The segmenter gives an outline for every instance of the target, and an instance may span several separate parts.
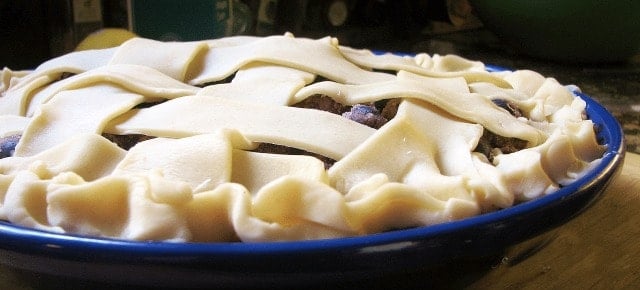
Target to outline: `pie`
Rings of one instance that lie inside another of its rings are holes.
[[[550,194],[576,179],[598,163],[606,147],[597,141],[593,123],[585,114],[585,102],[553,78],[528,70],[488,72],[484,64],[453,55],[415,55],[383,54],[343,46],[333,37],[314,39],[296,37],[289,33],[265,37],[237,36],[196,42],[163,42],[135,37],[116,48],[73,52],[50,60],[30,71],[3,70],[0,75],[0,211],[0,219],[19,225],[56,232],[134,240],[156,240],[178,242],[252,242],[321,239],[363,235],[458,220],[505,208]]]

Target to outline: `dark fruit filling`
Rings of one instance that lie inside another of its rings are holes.
[[[3,158],[12,156],[18,143],[20,139],[21,135],[13,135],[1,138],[0,139],[0,158]]]
[[[381,127],[389,120],[383,117],[376,107],[372,105],[357,104],[350,108],[351,110],[342,114],[343,117],[370,127],[377,129]]]

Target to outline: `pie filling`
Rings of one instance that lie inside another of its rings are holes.
[[[484,64],[456,56],[376,54],[339,45],[335,38],[307,39],[286,35],[263,37],[232,37],[196,42],[161,42],[136,37],[117,48],[76,52],[47,61],[34,70],[18,72],[5,68],[0,76],[0,220],[55,232],[136,240],[207,242],[306,240],[354,236],[451,221],[505,208],[546,195],[579,177],[599,162],[606,147],[597,141],[593,123],[585,115],[585,102],[554,79],[529,70],[486,72]]]

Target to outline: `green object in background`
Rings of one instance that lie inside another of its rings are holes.
[[[590,0],[513,0],[509,1],[497,0],[469,0],[484,25],[518,51],[524,54],[538,58],[565,62],[588,63],[622,62],[640,53],[640,0],[618,0],[612,1]]]
[[[165,41],[189,41],[218,38],[229,34],[227,30],[232,8],[232,0],[187,0],[183,1],[167,0],[130,0],[129,5],[131,30],[142,37]]]

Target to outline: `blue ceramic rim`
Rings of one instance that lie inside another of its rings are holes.
[[[624,134],[620,125],[612,115],[603,107],[585,94],[574,93],[586,101],[589,116],[602,130],[600,138],[604,138],[607,149],[599,164],[579,179],[549,195],[504,209],[461,220],[427,226],[353,237],[319,240],[252,243],[235,242],[195,243],[180,243],[156,241],[133,241],[55,233],[12,225],[7,222],[0,222],[0,243],[10,243],[15,246],[15,250],[29,251],[34,250],[45,251],[49,250],[70,253],[108,253],[121,260],[134,260],[151,255],[160,255],[165,257],[197,256],[202,258],[232,256],[257,256],[263,254],[273,255],[318,252],[325,252],[334,250],[355,249],[401,242],[427,240],[447,233],[460,232],[491,223],[503,221],[531,212],[562,200],[576,192],[586,189],[614,170],[622,160],[624,155]],[[488,66],[487,71],[502,71],[500,67]]]

